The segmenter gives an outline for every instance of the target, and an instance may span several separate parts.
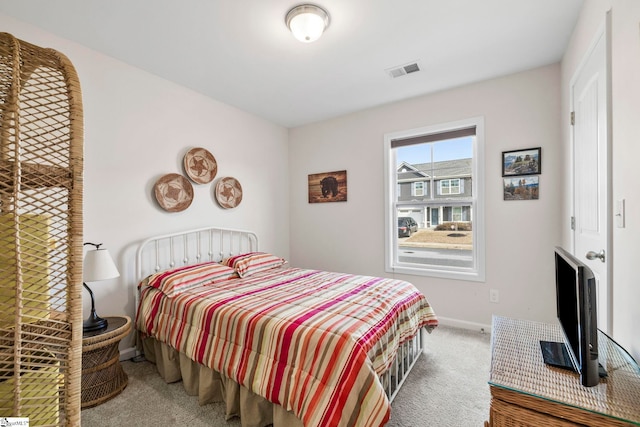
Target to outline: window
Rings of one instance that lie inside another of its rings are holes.
[[[413,186],[412,192],[412,196],[420,197],[424,196],[424,182],[414,182],[412,188]]]
[[[481,117],[456,122],[399,132],[385,135],[385,269],[389,272],[451,278],[484,282],[484,206],[483,135],[484,122]],[[397,224],[397,217],[406,216],[408,211],[420,226],[417,233],[400,233]]]
[[[463,221],[462,212],[462,207],[452,207],[452,216],[451,220],[454,222],[461,222]]]
[[[459,179],[448,179],[439,181],[440,185],[440,190],[439,194],[443,195],[456,194],[461,194],[461,184],[463,181]]]

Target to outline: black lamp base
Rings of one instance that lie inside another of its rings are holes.
[[[91,298],[91,311],[90,315],[83,323],[83,333],[90,332],[101,330],[107,328],[108,324],[107,320],[100,317],[96,314],[95,307],[94,297],[93,293],[89,287],[83,281],[83,286],[87,289],[90,294]]]
[[[100,318],[93,310],[91,314],[83,323],[83,332],[91,332],[106,329],[108,325],[108,321],[106,319]]]

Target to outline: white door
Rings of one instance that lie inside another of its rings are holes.
[[[588,53],[572,82],[571,89],[571,99],[574,113],[573,122],[573,163],[574,229],[574,254],[589,266],[596,277],[598,293],[597,307],[598,315],[598,328],[611,334],[611,294],[609,290],[610,274],[610,233],[609,170],[608,166],[609,156],[608,81],[607,68],[606,37],[604,31]]]

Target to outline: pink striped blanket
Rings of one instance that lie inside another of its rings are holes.
[[[390,367],[399,345],[417,333],[420,328],[437,326],[437,318],[425,297],[411,284],[401,280],[291,268],[276,268],[243,278],[233,278],[190,287],[169,297],[156,288],[142,286],[141,299],[136,322],[138,330],[175,348],[190,358],[219,372],[266,399],[291,411],[302,420],[305,426],[383,426],[390,418],[390,405],[378,376]]]

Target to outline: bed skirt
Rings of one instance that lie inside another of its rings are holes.
[[[165,382],[170,383],[182,380],[185,391],[188,395],[197,396],[200,405],[216,402],[224,402],[226,419],[240,417],[242,427],[263,427],[271,425],[275,427],[303,427],[303,422],[292,413],[241,386],[234,381],[205,366],[193,361],[173,348],[152,338],[146,337],[142,342],[145,358],[156,365],[158,372]]]

